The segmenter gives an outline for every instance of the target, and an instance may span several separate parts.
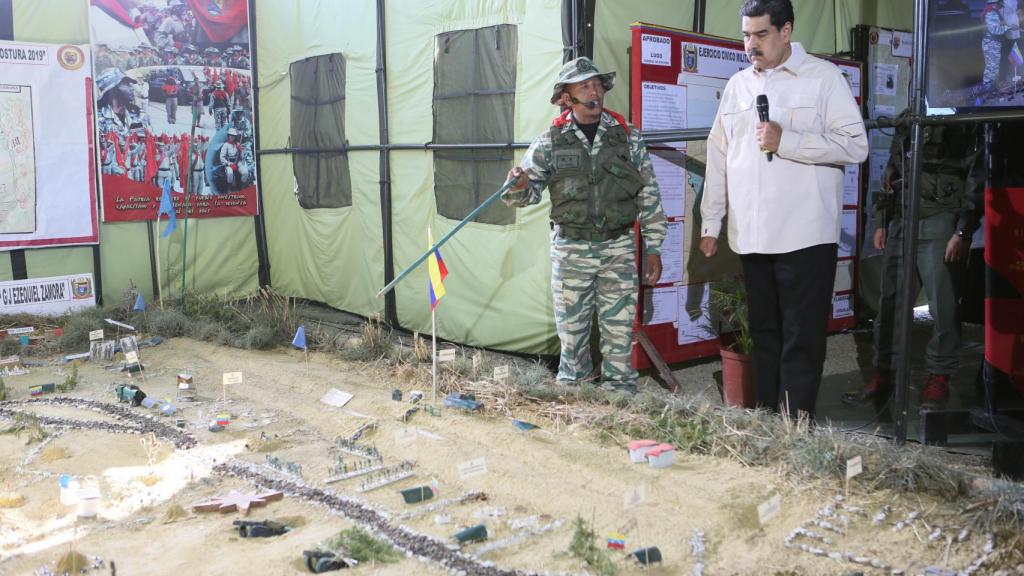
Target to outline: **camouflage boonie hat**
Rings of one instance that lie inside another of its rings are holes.
[[[96,81],[96,86],[99,93],[98,98],[102,98],[105,94],[125,80],[132,83],[138,83],[135,79],[125,74],[120,68],[114,67],[106,69],[97,76]]]
[[[564,87],[566,85],[584,81],[595,76],[600,76],[604,87],[605,91],[610,91],[614,84],[615,72],[600,73],[589,58],[585,57],[579,57],[563,65],[560,71],[554,87],[552,96],[550,100],[550,104],[557,104]]]

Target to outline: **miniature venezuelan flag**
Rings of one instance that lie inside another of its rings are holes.
[[[625,548],[625,537],[620,534],[613,534],[607,538],[607,548],[621,550]]]

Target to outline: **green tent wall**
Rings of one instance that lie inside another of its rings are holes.
[[[426,249],[428,226],[438,239],[458,222],[437,214],[433,188],[433,152],[422,148],[390,150],[390,174],[381,175],[380,149],[350,150],[352,206],[341,208],[305,210],[296,201],[290,153],[267,153],[259,155],[262,199],[271,286],[283,293],[313,300],[365,316],[385,313],[385,300],[375,294],[384,285],[385,251],[381,179],[389,181],[393,271],[398,273]],[[516,90],[513,120],[515,142],[528,142],[545,128],[557,111],[547,100],[562,57],[562,0],[383,0],[389,143],[423,145],[433,138],[432,112],[434,37],[443,32],[504,24],[517,25]],[[437,309],[438,336],[462,343],[523,352],[558,351],[551,309],[547,203],[517,211],[515,223],[505,226],[470,223],[441,250],[450,272],[446,285],[448,294]],[[339,52],[345,57],[345,132],[350,146],[382,144],[377,67],[378,5],[374,0],[256,0],[252,1],[259,105],[257,121],[261,151],[289,147],[290,101],[289,64],[310,56]],[[189,220],[187,289],[243,296],[259,287],[256,229],[253,218]],[[618,87],[609,94],[608,106],[628,114],[628,66],[629,24],[637,20],[692,30],[694,0],[645,0],[641,3],[598,0],[594,6],[593,47],[597,66],[619,72]],[[859,22],[910,30],[914,4],[909,0],[798,0],[794,37],[813,51],[829,53],[849,49],[848,29]],[[117,302],[130,282],[151,298],[153,289],[146,223],[100,224],[100,258],[104,301]],[[89,38],[87,0],[7,0],[12,3],[14,40],[86,44]],[[92,246],[25,250],[29,278],[95,271]],[[426,332],[431,328],[424,266],[397,286],[395,296],[397,321],[402,328]],[[161,292],[175,296],[181,289],[182,232],[160,241],[158,224],[153,231],[163,268]],[[704,26],[706,33],[739,38],[739,0],[710,1]],[[0,254],[0,280],[11,279],[10,257]],[[495,181],[485,196],[503,183]]]

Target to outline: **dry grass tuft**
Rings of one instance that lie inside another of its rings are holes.
[[[18,508],[22,506],[26,503],[26,497],[20,494],[12,492],[0,492],[0,509],[5,509]]]
[[[44,449],[39,455],[38,460],[43,463],[66,459],[71,457],[70,451],[63,447],[51,446]]]
[[[179,520],[184,519],[189,517],[189,513],[181,506],[177,504],[172,504],[167,509],[161,522],[165,524],[173,523]]]
[[[61,574],[78,574],[88,569],[89,565],[89,561],[86,556],[76,551],[69,551],[62,556],[58,561],[56,567],[56,573]]]

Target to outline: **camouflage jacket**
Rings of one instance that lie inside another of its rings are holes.
[[[648,254],[660,254],[660,248],[666,234],[667,221],[661,206],[660,191],[654,175],[653,166],[641,133],[633,126],[626,124],[628,131],[628,146],[630,159],[639,172],[645,184],[639,193],[639,221]],[[507,205],[519,207],[540,203],[544,189],[549,185],[553,176],[553,148],[551,130],[545,130],[531,145],[524,156],[521,166],[528,176],[529,182],[526,188],[517,191],[509,190],[503,193],[502,198]],[[588,146],[588,140],[576,124],[571,114],[556,121],[563,134],[574,131],[578,139],[588,147],[592,168],[599,168],[594,161],[598,156],[606,133],[610,127],[619,126],[621,122],[606,111],[602,115],[593,144]]]
[[[976,126],[952,125],[947,126],[934,125],[922,127],[923,144],[922,172],[919,186],[919,218],[927,218],[941,213],[955,214],[957,218],[956,227],[971,233],[979,226],[980,212],[983,207],[984,175],[981,132]],[[893,220],[901,218],[910,201],[900,193],[908,181],[910,161],[910,127],[901,124],[892,141],[889,161],[885,170],[885,177],[892,185],[892,192],[877,195],[874,208],[876,228],[885,228]]]

